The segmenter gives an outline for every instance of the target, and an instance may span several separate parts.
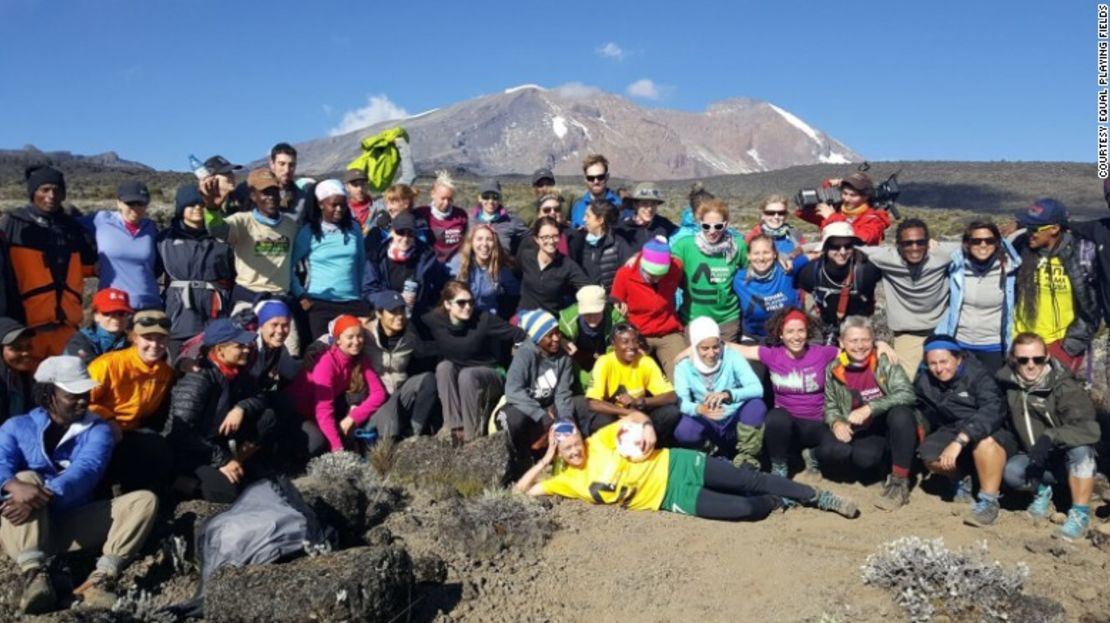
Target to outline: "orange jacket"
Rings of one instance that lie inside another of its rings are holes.
[[[174,375],[173,368],[164,360],[148,365],[141,360],[136,347],[132,346],[123,350],[109,352],[98,357],[89,364],[88,369],[91,377],[101,384],[91,391],[89,409],[108,421],[115,421],[122,430],[131,430],[141,427],[146,419],[161,411],[169,393]]]

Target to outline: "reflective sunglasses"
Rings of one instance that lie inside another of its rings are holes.
[[[1039,366],[1043,365],[1047,362],[1048,358],[1047,356],[1038,356],[1030,357],[1022,356],[1020,357],[1014,357],[1016,362],[1021,365],[1026,365],[1031,362]]]
[[[701,223],[701,228],[705,231],[720,231],[724,229],[727,225],[727,223],[712,223],[714,224],[706,223]]]

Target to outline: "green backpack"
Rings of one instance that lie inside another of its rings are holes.
[[[368,178],[368,184],[373,193],[378,194],[382,192],[391,185],[397,170],[400,165],[400,154],[395,144],[395,140],[400,137],[408,141],[408,134],[402,127],[386,130],[376,135],[362,139],[361,145],[362,153],[347,165],[347,169],[363,170]]]

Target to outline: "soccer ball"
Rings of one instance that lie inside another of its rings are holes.
[[[622,422],[617,433],[617,450],[619,454],[633,461],[641,459],[645,456],[642,447],[644,436],[644,424],[636,422]]]

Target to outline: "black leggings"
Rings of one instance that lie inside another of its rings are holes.
[[[776,408],[768,412],[764,422],[764,445],[771,463],[788,463],[791,449],[795,444],[802,448],[815,448],[821,446],[828,437],[835,440],[829,428],[823,421],[798,419],[792,416],[784,409]]]
[[[816,455],[820,463],[844,468],[850,465],[861,471],[872,470],[880,466],[889,449],[893,466],[908,470],[912,465],[917,443],[916,422],[912,408],[905,406],[898,406],[893,408],[883,416],[874,419],[870,426],[865,429],[856,431],[850,443],[844,443],[836,439],[834,435],[829,435],[817,449]]]
[[[711,457],[706,460],[703,489],[697,495],[695,513],[700,518],[736,521],[762,519],[779,506],[781,497],[807,502],[816,498],[816,491],[812,488],[781,477],[736,467],[724,459]]]
[[[121,439],[114,447],[107,471],[100,485],[104,492],[117,484],[123,493],[141,490],[162,491],[172,480],[171,476],[174,464],[174,456],[172,448],[164,437],[151,430],[145,429],[123,431]]]

